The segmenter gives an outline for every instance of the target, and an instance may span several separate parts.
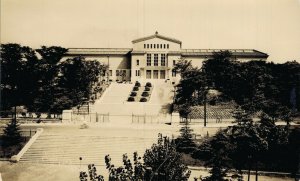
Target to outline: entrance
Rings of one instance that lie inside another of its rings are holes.
[[[160,79],[165,79],[165,70],[160,70]]]
[[[146,73],[146,77],[147,79],[151,79],[151,70],[147,70]]]

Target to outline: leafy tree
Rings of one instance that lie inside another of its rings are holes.
[[[161,133],[158,139],[158,143],[153,145],[150,149],[146,150],[145,154],[144,155],[144,163],[146,167],[150,167],[152,171],[151,178],[150,180],[164,180],[181,181],[188,180],[190,173],[187,166],[183,163],[181,155],[177,152],[176,151],[176,146],[174,143],[174,141],[170,141],[167,137],[162,137]]]
[[[36,95],[37,85],[36,86],[37,72],[35,70],[38,66],[39,61],[34,52],[31,48],[17,44],[1,44],[1,72],[2,76],[1,81],[1,110],[8,110],[12,107],[23,105],[27,106],[31,104],[33,99]]]

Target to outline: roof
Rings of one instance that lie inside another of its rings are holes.
[[[68,55],[125,55],[131,52],[132,50],[132,48],[69,48],[67,53],[65,54]]]
[[[155,38],[158,38],[169,41],[180,44],[181,44],[183,43],[179,40],[172,38],[168,37],[158,34],[158,32],[157,32],[153,35],[152,35],[136,39],[132,41],[132,43],[136,43],[147,40]]]
[[[227,51],[227,50],[231,52],[233,57],[245,58],[249,57],[260,58],[267,58],[268,56],[268,54],[252,49],[181,49],[180,52],[182,56],[212,56],[214,52]],[[179,53],[177,52],[169,52],[172,53]]]

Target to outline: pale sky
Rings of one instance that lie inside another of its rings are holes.
[[[241,49],[246,48],[259,50],[269,54],[269,61],[282,62],[293,60],[300,62],[300,0],[1,0],[1,43],[18,43],[36,48],[42,45],[50,46],[54,45],[69,48],[131,48],[133,39],[154,34],[156,30],[160,34],[182,40],[182,48],[209,49]]]

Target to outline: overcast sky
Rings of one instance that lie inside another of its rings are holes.
[[[246,48],[259,50],[268,53],[270,61],[281,62],[292,60],[300,61],[300,0],[1,0],[1,43],[18,43],[36,48],[42,45],[57,45],[69,48],[73,47],[100,48],[131,48],[133,39],[154,34],[156,30],[160,34],[181,40],[184,48],[214,49],[233,48],[241,49]]]

